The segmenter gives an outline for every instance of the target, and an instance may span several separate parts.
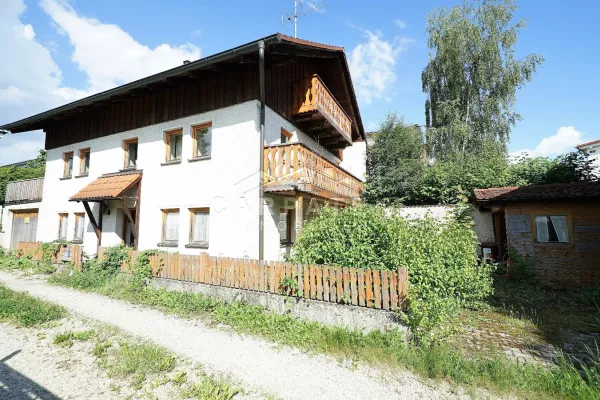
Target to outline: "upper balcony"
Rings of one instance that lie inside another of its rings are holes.
[[[291,143],[289,144],[265,146],[264,153],[264,160],[265,176],[264,183],[266,192],[293,192],[297,191],[309,193],[314,195],[343,203],[348,203],[358,200],[363,189],[363,182],[340,167],[334,164],[301,143]]]
[[[294,82],[293,87],[294,102],[292,112],[298,127],[311,136],[322,145],[330,150],[342,148],[352,144],[351,120],[317,74],[311,77]]]
[[[9,182],[6,188],[5,203],[8,205],[34,202],[38,202],[42,200],[44,178],[37,178],[35,179],[30,179],[26,180]]]

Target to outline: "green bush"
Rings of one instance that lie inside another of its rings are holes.
[[[407,320],[415,333],[428,332],[452,315],[462,307],[477,307],[492,291],[492,266],[479,263],[476,253],[477,241],[470,223],[453,216],[442,222],[429,218],[414,220],[400,218],[393,209],[387,211],[379,206],[358,205],[342,209],[326,207],[313,219],[306,223],[302,235],[295,244],[291,261],[301,263],[311,263],[362,268],[396,270],[400,267],[407,267],[409,277],[409,307]]]

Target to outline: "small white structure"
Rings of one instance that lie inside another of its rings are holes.
[[[576,146],[577,149],[586,151],[588,154],[588,159],[592,161],[596,169],[596,171],[600,172],[600,140],[596,140],[581,144]]]
[[[5,200],[5,205],[2,211],[2,225],[3,233],[0,245],[6,248],[15,248],[17,242],[22,241],[36,241],[39,211],[41,205],[43,185],[44,178],[26,180],[11,182],[7,185]]]

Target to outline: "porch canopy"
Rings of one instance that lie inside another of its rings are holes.
[[[69,201],[82,202],[98,239],[98,246],[101,246],[103,208],[105,205],[105,200],[120,200],[122,205],[123,212],[129,220],[133,227],[132,232],[134,237],[135,243],[134,247],[137,248],[138,236],[139,233],[138,228],[139,210],[136,210],[136,221],[134,221],[123,195],[137,184],[137,194],[136,209],[139,209],[142,173],[136,171],[133,173],[110,174],[102,176],[90,183],[70,198]],[[100,209],[98,222],[94,217],[89,206],[88,202],[96,202],[100,203]]]

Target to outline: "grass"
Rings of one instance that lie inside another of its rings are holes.
[[[108,371],[109,376],[124,377],[132,377],[132,386],[137,389],[141,388],[146,379],[149,374],[157,374],[171,372],[175,367],[176,361],[174,355],[163,348],[150,343],[141,343],[133,344],[123,341],[115,345],[108,341],[97,342],[93,352],[98,359],[100,365]]]
[[[25,327],[30,327],[60,319],[66,316],[66,312],[63,308],[38,299],[24,293],[15,292],[0,284],[0,322],[8,322]]]
[[[500,354],[476,354],[467,357],[458,349],[446,343],[440,343],[430,346],[407,345],[402,334],[396,331],[363,333],[342,328],[330,327],[284,315],[271,314],[260,307],[241,303],[228,303],[198,294],[168,291],[163,289],[146,288],[142,290],[132,290],[127,277],[121,276],[103,281],[79,277],[76,271],[72,276],[60,274],[51,277],[52,282],[66,286],[98,292],[112,297],[155,308],[185,317],[202,316],[213,322],[227,324],[237,331],[265,338],[278,343],[317,353],[327,353],[342,358],[346,358],[408,369],[423,377],[442,380],[467,386],[484,388],[501,393],[509,393],[528,398],[550,398],[595,399],[600,398],[600,370],[598,366],[584,370],[583,376],[574,366],[565,360],[550,370],[535,365],[519,363]],[[80,286],[82,282],[94,282],[94,286]]]
[[[65,347],[71,347],[75,341],[86,341],[90,339],[95,336],[95,333],[92,329],[87,331],[75,332],[69,331],[55,336],[53,342],[55,344]]]
[[[227,382],[208,375],[202,375],[201,379],[197,382],[188,385],[181,391],[181,397],[186,398],[218,400],[232,400],[240,391],[239,389],[231,385]]]
[[[0,270],[4,270],[13,271],[17,270],[35,274],[51,274],[56,271],[56,267],[52,264],[40,261],[36,261],[31,258],[31,256],[25,255],[17,258],[17,251],[0,248]]]

